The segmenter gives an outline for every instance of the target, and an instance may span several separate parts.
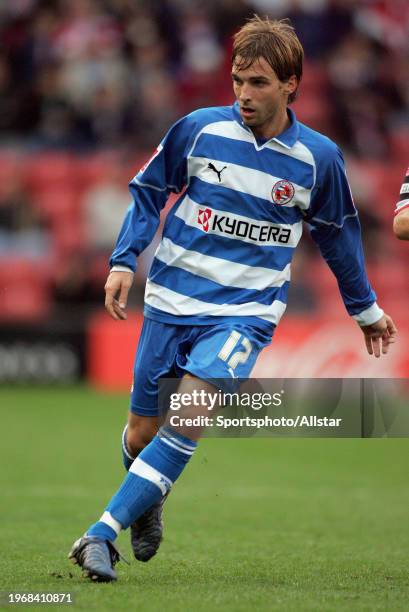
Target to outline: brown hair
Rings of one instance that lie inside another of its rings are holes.
[[[295,32],[288,19],[279,20],[263,19],[256,14],[233,36],[233,44],[232,61],[240,69],[246,69],[259,58],[263,57],[273,69],[280,81],[285,82],[294,74],[300,83],[302,75],[302,68],[304,53],[303,48]],[[288,98],[289,104],[295,100],[297,91],[294,91]],[[236,59],[240,55],[240,61],[237,65]]]

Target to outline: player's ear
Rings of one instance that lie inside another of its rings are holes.
[[[291,75],[288,80],[284,82],[284,84],[283,91],[289,96],[295,92],[298,86],[298,80],[296,76],[297,75]]]

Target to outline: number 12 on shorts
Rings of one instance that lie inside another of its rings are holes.
[[[232,331],[229,337],[219,352],[218,357],[223,361],[227,362],[227,364],[233,371],[237,366],[239,364],[244,364],[247,360],[253,348],[251,343],[248,338],[236,331]],[[240,341],[240,347],[244,348],[240,350],[236,350],[236,348]]]

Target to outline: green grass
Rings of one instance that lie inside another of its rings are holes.
[[[207,610],[257,611],[264,610],[407,610],[409,598],[408,458],[409,442],[405,439],[261,439],[255,440],[205,439],[166,503],[166,538],[157,557],[147,564],[118,565],[119,582],[106,585],[87,583],[65,557],[72,543],[100,513],[123,476],[118,442],[127,410],[127,396],[102,395],[80,387],[72,389],[0,389],[1,441],[1,536],[0,590],[74,592],[76,610]],[[121,551],[131,560],[127,533],[118,538]]]

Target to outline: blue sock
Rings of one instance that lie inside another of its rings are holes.
[[[121,529],[126,529],[142,514],[165,495],[182,472],[196,448],[197,443],[173,431],[169,428],[161,428],[158,433],[133,462],[122,485],[109,503],[101,519],[88,530],[87,535],[93,535],[106,539],[114,539]],[[109,533],[107,527],[111,529]]]
[[[86,535],[92,536],[96,536],[100,538],[105,540],[109,540],[113,542],[116,538],[120,530],[120,525],[118,532],[112,527],[102,520],[100,520],[91,526],[87,531]],[[105,520],[109,519],[109,517],[105,517]],[[101,518],[102,519],[104,518],[104,514]]]
[[[122,438],[122,458],[125,469],[128,471],[129,469],[136,457],[133,457],[130,453],[127,446],[126,441],[126,436],[128,428],[128,425],[126,425],[123,431]]]

